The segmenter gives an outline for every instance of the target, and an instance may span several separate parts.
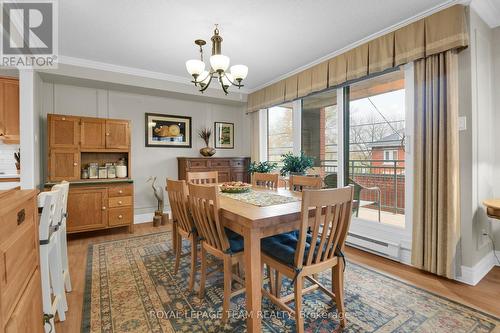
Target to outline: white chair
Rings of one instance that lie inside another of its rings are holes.
[[[61,211],[60,207],[61,203],[61,191],[55,190],[48,192],[43,192],[38,195],[38,207],[43,208],[40,219],[39,228],[40,250],[40,266],[42,294],[43,312],[51,317],[49,325],[45,324],[45,332],[54,332],[54,317],[56,312],[60,321],[65,321],[65,310],[67,307],[65,296],[60,254],[58,246],[58,237],[57,232]]]
[[[67,231],[66,222],[68,214],[67,213],[67,207],[69,188],[69,182],[64,181],[59,184],[54,185],[51,190],[60,190],[62,195],[61,202],[62,202],[61,209],[61,218],[59,222],[59,227],[57,232],[59,237],[59,241],[58,242],[60,250],[61,258],[61,263],[63,275],[65,290],[70,293],[72,289],[71,283],[69,269],[67,249]]]

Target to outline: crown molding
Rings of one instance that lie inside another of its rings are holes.
[[[488,25],[492,29],[500,26],[500,0],[471,0],[471,6],[474,10]]]
[[[287,73],[284,74],[274,79],[255,88],[249,90],[249,94],[259,90],[277,82],[318,64],[322,62],[344,53],[374,39],[394,31],[409,24],[419,20],[437,12],[457,4],[469,5],[470,0],[447,0],[446,2],[431,8],[411,17],[391,26],[379,31],[338,50],[324,56]],[[492,0],[495,1],[499,0]]]
[[[187,77],[183,77],[164,73],[146,70],[133,67],[124,66],[112,64],[79,58],[61,55],[58,62],[62,64],[97,70],[106,71],[115,73],[131,75],[146,78],[160,80],[189,86],[193,85]],[[249,90],[245,88],[237,90],[237,93],[244,94],[248,94]],[[214,87],[208,87],[209,90],[222,90],[222,88],[216,86]]]

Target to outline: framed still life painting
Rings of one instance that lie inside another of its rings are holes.
[[[167,147],[190,148],[192,147],[192,118],[184,116],[157,114],[151,113],[146,113],[145,116],[145,143],[146,147]]]
[[[215,141],[215,148],[220,149],[234,149],[234,123],[220,122],[215,122],[215,137],[214,135]]]

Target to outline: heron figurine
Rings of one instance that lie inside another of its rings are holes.
[[[151,186],[153,190],[155,198],[156,198],[158,202],[158,206],[156,211],[155,212],[154,220],[153,221],[155,226],[159,225],[162,221],[164,204],[164,198],[163,189],[157,185],[156,186],[156,181],[157,177],[155,176],[151,176],[145,181],[148,182],[152,182]]]

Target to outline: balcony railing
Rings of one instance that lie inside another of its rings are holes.
[[[383,210],[393,212],[397,214],[404,214],[405,208],[405,160],[349,160],[349,178],[361,185],[367,187],[379,187],[381,191],[381,206]],[[338,173],[338,160],[322,160],[320,166],[325,175]],[[376,193],[369,191],[361,191],[361,200],[371,202],[376,201]]]

